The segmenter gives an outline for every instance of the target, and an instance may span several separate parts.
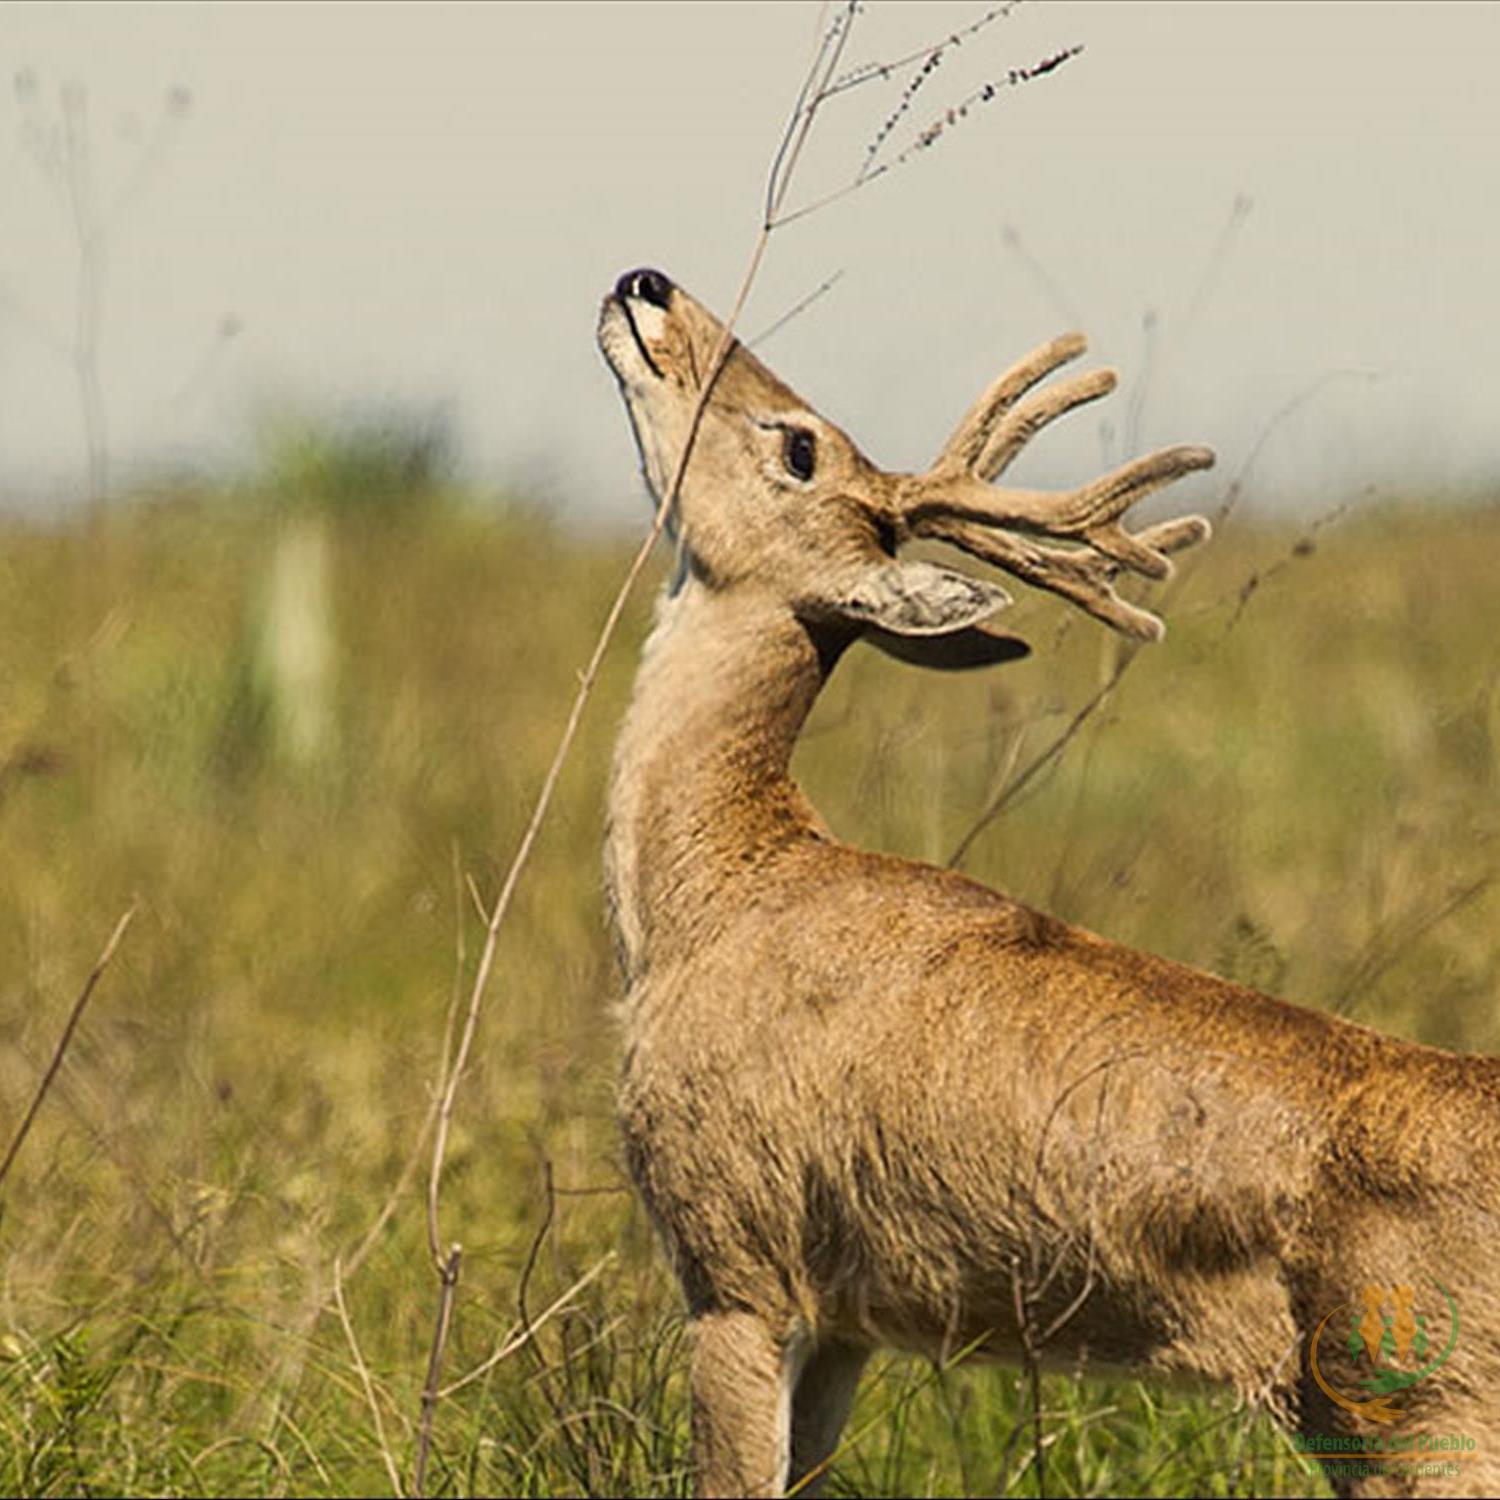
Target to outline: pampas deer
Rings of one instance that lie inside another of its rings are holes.
[[[1443,1436],[1473,1444],[1442,1475],[1394,1462],[1329,1467],[1334,1486],[1350,1494],[1500,1491],[1500,1063],[1408,1043],[1101,939],[949,871],[840,844],[791,780],[788,761],[804,719],[841,655],[860,639],[931,667],[1000,663],[1027,648],[983,623],[1008,600],[996,583],[896,555],[908,537],[937,538],[1066,599],[1127,636],[1156,639],[1160,622],[1113,591],[1121,568],[1158,579],[1209,527],[1189,517],[1128,534],[1120,518],[1143,495],[1213,461],[1203,447],[1170,447],[1065,494],[1007,490],[990,484],[1041,426],[1113,388],[1109,371],[1041,384],[1084,346],[1073,336],[1037,349],[983,393],[925,474],[884,473],[738,343],[730,346],[701,415],[676,504],[682,569],[661,602],[616,753],[609,807],[607,889],[625,987],[621,1124],[631,1171],[680,1277],[692,1324],[693,1465],[702,1495],[811,1494],[824,1475],[872,1348],[1027,1358],[1223,1381],[1314,1441]],[[602,307],[599,341],[625,398],[648,482],[659,496],[670,483],[724,328],[659,271],[626,274]],[[1392,1288],[1398,1340],[1414,1297],[1455,1311],[1430,1320],[1436,1366],[1394,1399],[1369,1393],[1346,1335],[1362,1304],[1379,1343],[1381,1288]]]

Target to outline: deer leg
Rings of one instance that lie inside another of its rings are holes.
[[[790,1455],[791,1395],[797,1373],[797,1350],[764,1320],[748,1311],[724,1311],[703,1315],[694,1320],[691,1374],[692,1398],[692,1450],[695,1493],[704,1500],[735,1497],[777,1497],[784,1494]]]
[[[832,1339],[814,1347],[804,1365],[792,1397],[790,1478],[797,1496],[814,1497],[821,1492],[827,1477],[826,1464],[834,1452],[850,1412],[857,1385],[870,1352],[866,1347]]]

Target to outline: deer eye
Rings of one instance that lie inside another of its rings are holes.
[[[816,461],[816,443],[813,433],[804,428],[790,427],[785,430],[783,444],[783,460],[787,471],[800,480],[805,481],[812,479]]]

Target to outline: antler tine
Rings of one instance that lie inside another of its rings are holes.
[[[1079,538],[1125,567],[1154,579],[1164,579],[1171,573],[1171,562],[1162,550],[1125,531],[1118,521],[1125,511],[1150,494],[1190,472],[1209,467],[1215,462],[1211,449],[1184,445],[1155,452],[1118,469],[1076,492],[1091,511],[1091,520],[1077,531]],[[1048,524],[1045,528],[1050,534],[1066,534],[1058,526]],[[1207,523],[1202,521],[1199,539],[1207,534]]]
[[[1188,516],[1162,521],[1133,536],[1123,530],[1117,519],[1133,502],[1188,472],[1207,467],[1214,461],[1210,449],[1183,447],[1165,450],[1128,464],[1090,485],[1061,495],[1032,492],[994,491],[975,483],[965,497],[989,502],[989,506],[958,503],[924,514],[912,532],[945,541],[1032,584],[1062,595],[1123,634],[1146,642],[1159,639],[1165,630],[1160,618],[1120,598],[1112,586],[1122,567],[1159,579],[1171,574],[1170,555],[1205,540],[1212,530],[1204,517]],[[1046,547],[999,526],[997,521],[1045,535],[1075,538],[1084,545],[1067,548]]]
[[[1194,514],[1158,523],[1137,534],[1135,540],[1161,554],[1170,555],[1207,540],[1213,529],[1206,518]]]
[[[1004,472],[1019,453],[1043,427],[1079,406],[1106,396],[1116,388],[1118,380],[1115,370],[1105,368],[1078,375],[1031,395],[1008,410],[992,432],[972,466],[972,472],[982,480],[991,481]]]
[[[925,533],[932,517],[953,516],[1045,535],[1091,541],[1102,535],[1108,541],[1108,530],[1134,503],[1190,472],[1213,466],[1213,451],[1200,446],[1178,445],[1133,460],[1086,486],[1062,492],[993,488],[971,474],[955,482],[945,476],[920,476],[904,506],[907,522],[915,533]],[[1143,570],[1155,576],[1155,568],[1149,565]]]
[[[1121,566],[1114,558],[1087,548],[1062,549],[1042,546],[1023,537],[957,518],[936,518],[924,531],[928,535],[956,546],[982,560],[1036,586],[1065,597],[1122,634],[1141,641],[1157,641],[1163,636],[1165,627],[1157,616],[1120,598],[1112,586]],[[1155,526],[1136,539],[1164,552],[1177,551],[1205,538],[1209,525],[1196,516]]]
[[[966,472],[974,469],[986,447],[996,423],[1035,385],[1062,365],[1080,356],[1087,349],[1087,339],[1080,333],[1067,333],[1033,350],[1002,373],[973,403],[952,433],[933,466],[935,470]]]

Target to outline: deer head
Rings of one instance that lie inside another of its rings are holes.
[[[974,403],[929,469],[921,474],[887,473],[869,461],[843,431],[813,410],[740,343],[732,341],[715,369],[725,329],[703,306],[658,271],[641,269],[624,274],[602,307],[598,339],[626,400],[647,481],[658,501],[671,482],[685,443],[693,443],[673,516],[688,571],[713,589],[761,591],[775,596],[811,628],[847,640],[862,636],[896,655],[932,666],[970,666],[1024,654],[1024,644],[980,626],[1010,599],[998,584],[925,561],[898,561],[899,545],[912,538],[934,538],[1069,600],[1130,638],[1153,641],[1164,632],[1160,619],[1117,595],[1113,582],[1123,569],[1160,581],[1171,573],[1170,555],[1208,537],[1208,523],[1197,516],[1176,518],[1131,535],[1120,522],[1135,501],[1214,460],[1206,447],[1176,446],[1147,455],[1077,489],[1056,493],[999,488],[993,484],[1032,437],[1055,418],[1114,389],[1114,372],[1098,369],[1042,387],[1040,382],[1087,347],[1081,334],[1065,335],[1034,351],[1000,376]],[[695,429],[694,418],[705,383],[711,386]]]

